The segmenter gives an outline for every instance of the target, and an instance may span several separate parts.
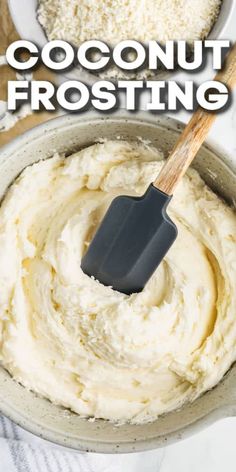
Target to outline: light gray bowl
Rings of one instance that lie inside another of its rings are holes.
[[[12,19],[17,31],[21,38],[32,41],[42,48],[47,41],[45,33],[37,18],[37,10],[38,0],[8,0],[8,3]],[[233,11],[236,6],[236,0],[223,0],[221,10],[219,16],[212,29],[208,37],[208,39],[216,40],[222,37],[229,22],[232,16]],[[69,79],[83,80],[91,86],[97,79],[96,75],[90,73],[80,67],[74,69],[70,72],[66,72],[60,75]],[[170,77],[173,77],[178,71],[171,72],[165,71],[159,73],[156,78],[160,80],[165,80]]]
[[[175,411],[160,417],[157,421],[144,425],[125,425],[117,427],[110,423],[102,420],[97,420],[93,423],[81,418],[77,415],[57,406],[27,390],[13,380],[4,369],[0,367],[0,408],[2,413],[24,428],[35,434],[55,443],[79,450],[108,453],[140,451],[160,447],[186,437],[201,429],[222,417],[236,415],[236,366],[233,366],[220,383],[212,390],[203,395],[192,404],[187,404],[179,411]],[[182,128],[181,124],[174,120],[166,118],[157,119],[146,113],[129,114],[125,112],[117,112],[108,117],[91,112],[76,116],[63,116],[33,129],[15,140],[0,150],[0,198],[2,198],[8,187],[20,172],[27,166],[38,160],[48,158],[56,151],[68,153],[89,145],[101,137],[114,139],[118,136],[125,139],[135,140],[139,137],[149,140],[155,146],[168,154]],[[201,150],[194,164],[210,187],[211,187],[230,203],[236,202],[236,166],[217,149],[206,144]]]

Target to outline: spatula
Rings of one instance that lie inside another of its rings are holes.
[[[192,162],[209,131],[216,117],[215,113],[210,113],[199,108],[194,114],[178,140],[174,148],[155,181],[151,184],[143,196],[139,197],[125,196],[116,197],[112,202],[86,253],[83,257],[81,267],[86,274],[95,278],[105,285],[109,286],[118,291],[128,294],[141,291],[174,242],[177,236],[177,228],[167,214],[167,207],[171,200],[174,190]],[[217,74],[215,79],[224,83],[232,89],[236,81],[236,44],[226,58],[224,70]]]

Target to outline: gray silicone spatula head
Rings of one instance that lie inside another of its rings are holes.
[[[116,290],[128,294],[141,291],[167,252],[177,236],[177,229],[166,213],[166,209],[171,197],[151,185],[142,197],[119,196],[113,200],[82,261],[81,267],[86,274],[95,278],[105,285],[111,286]]]
[[[94,277],[104,284],[111,286],[117,290],[128,294],[141,291],[150,277],[165,255],[177,236],[177,229],[166,213],[166,208],[176,186],[187,170],[208,133],[215,119],[215,114],[198,108],[178,140],[172,152],[163,166],[154,184],[150,186],[143,197],[129,197],[125,196],[116,198],[112,203],[87,252],[82,260],[82,268],[85,273]],[[214,80],[224,82],[231,90],[236,84],[236,43],[228,54],[224,66],[224,70],[218,73]]]

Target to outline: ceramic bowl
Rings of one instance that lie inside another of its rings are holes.
[[[160,447],[186,437],[201,429],[222,417],[236,415],[236,366],[233,366],[218,385],[191,404],[187,404],[180,410],[163,415],[157,421],[142,425],[132,425],[128,424],[117,427],[109,422],[101,420],[90,422],[72,413],[29,391],[13,380],[6,370],[0,367],[0,409],[2,413],[27,430],[52,442],[78,450],[108,453],[140,451]],[[115,139],[119,137],[130,140],[136,140],[141,137],[149,141],[167,156],[182,129],[182,125],[175,120],[168,118],[156,118],[145,112],[130,114],[121,111],[107,117],[93,112],[77,115],[59,117],[35,128],[22,135],[0,150],[0,197],[2,199],[8,187],[25,167],[39,160],[48,158],[56,151],[68,154],[93,143],[100,138]],[[236,165],[217,147],[206,144],[201,149],[195,160],[194,165],[208,185],[232,205],[236,200]]]

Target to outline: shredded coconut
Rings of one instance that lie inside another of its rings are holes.
[[[0,100],[0,132],[4,132],[7,131],[15,126],[18,121],[26,117],[31,114],[32,114],[32,111],[29,104],[25,104],[20,107],[19,110],[15,111],[14,113],[7,110],[7,102]]]
[[[30,105],[27,103],[23,105],[17,110],[14,112],[8,111],[7,106],[7,102],[3,100],[0,100],[0,133],[5,132],[14,127],[18,121],[33,113],[32,112]],[[17,80],[27,80],[32,81],[32,74],[23,72],[21,73],[16,73]],[[6,56],[0,56],[0,66],[7,65]]]
[[[61,38],[71,42],[78,46],[84,41],[91,39],[99,39],[112,44],[117,44],[120,40],[133,39],[144,42],[153,39],[163,42],[171,39],[178,40],[183,39],[191,42],[198,39],[204,39],[209,33],[219,13],[222,0],[104,0],[39,0],[39,21],[45,29],[49,39],[56,39]]]
[[[5,55],[1,56],[0,57],[0,66],[6,65],[7,64],[6,57]]]
[[[103,0],[39,0],[38,18],[46,33],[49,40],[62,39],[68,41],[78,47],[82,42],[92,39],[99,39],[113,46],[122,40],[133,39],[145,43],[150,40],[156,40],[163,43],[168,40],[187,40],[190,44],[195,40],[204,39],[210,32],[219,14],[222,0]]]

